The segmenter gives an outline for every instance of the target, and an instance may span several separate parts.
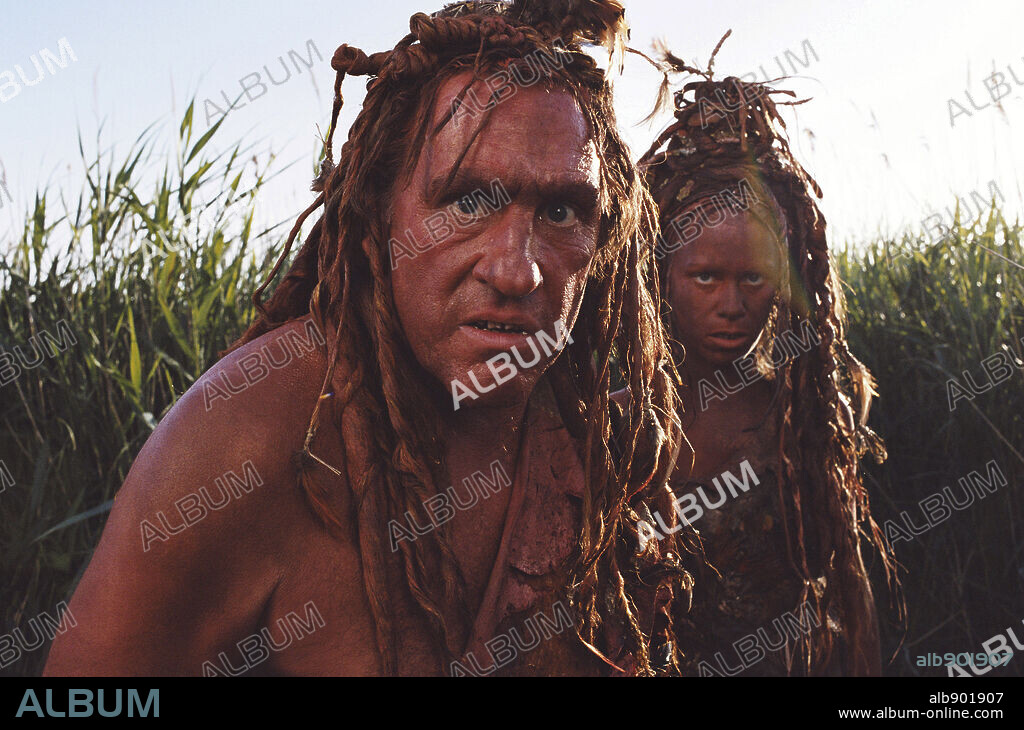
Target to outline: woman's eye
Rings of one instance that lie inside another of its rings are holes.
[[[764,278],[762,275],[755,273],[749,273],[744,276],[746,283],[754,285],[759,285],[764,282]]]
[[[561,203],[548,206],[545,210],[543,214],[546,219],[554,225],[562,227],[567,227],[571,226],[576,222],[577,218],[575,210],[567,204]]]

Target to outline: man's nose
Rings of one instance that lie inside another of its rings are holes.
[[[510,208],[483,238],[484,251],[474,268],[474,276],[509,298],[523,298],[539,288],[543,280],[536,256],[536,242],[534,228],[534,217],[531,212]]]
[[[746,312],[746,308],[744,299],[738,283],[726,283],[723,288],[717,309],[717,313],[722,317],[728,320],[737,320],[743,317]]]

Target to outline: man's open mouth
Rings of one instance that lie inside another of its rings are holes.
[[[513,325],[490,321],[475,321],[469,323],[471,327],[487,331],[508,333],[528,335],[531,334],[520,327]]]

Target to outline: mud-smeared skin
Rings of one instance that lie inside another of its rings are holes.
[[[783,92],[730,77],[720,80],[666,52],[663,59],[676,70],[700,76],[674,95],[676,121],[661,135],[641,162],[659,207],[669,255],[660,264],[661,280],[675,291],[667,295],[663,315],[686,346],[686,360],[678,353],[685,405],[684,428],[697,454],[692,473],[683,465],[673,477],[674,489],[684,493],[730,469],[735,472],[746,455],[771,477],[771,484],[724,505],[698,529],[707,540],[707,558],[722,562],[723,580],[696,566],[690,654],[685,640],[687,617],[680,615],[681,647],[687,674],[696,670],[689,654],[705,656],[713,649],[733,656],[731,642],[775,617],[774,607],[789,604],[790,611],[809,598],[822,626],[793,661],[793,673],[875,674],[880,672],[877,620],[855,525],[869,533],[891,569],[884,539],[869,514],[867,494],[858,474],[858,458],[867,451],[884,457],[880,440],[863,424],[873,385],[869,372],[847,350],[842,295],[832,274],[823,216],[815,203],[821,189],[792,156],[775,104]],[[679,247],[671,225],[675,217],[730,188],[736,197],[741,180],[757,195],[755,207]],[[755,340],[746,336],[735,344],[711,337],[716,330],[731,330],[761,335],[753,352],[767,377],[723,399],[712,399],[702,412],[697,387],[703,377],[719,387],[716,370],[732,388],[739,376],[731,365]],[[721,246],[722,281],[732,281],[703,303],[689,296],[682,282],[689,262],[713,243]],[[779,333],[794,332],[809,318],[821,342],[810,351],[772,371],[773,342]],[[747,524],[751,508],[770,490],[774,507],[766,512],[774,521],[786,516],[784,527]],[[773,301],[765,287],[742,286],[744,272],[770,271],[780,263]],[[750,673],[776,673],[778,664],[767,659]],[[826,628],[826,616],[836,618],[840,636]],[[758,230],[748,222],[753,212],[765,225]],[[835,549],[837,555],[830,566],[823,558]],[[698,624],[717,619],[714,630]]]
[[[494,383],[485,361],[504,350],[477,343],[469,321],[487,317],[518,323],[531,335],[540,330],[553,334],[555,322],[561,320],[569,331],[574,326],[597,243],[600,164],[584,118],[569,93],[529,87],[499,106],[461,164],[457,181],[430,200],[431,183],[446,178],[482,120],[447,126],[433,141],[406,185],[395,193],[392,232],[411,231],[416,240],[429,240],[424,220],[479,188],[490,191],[493,179],[498,179],[513,201],[467,226],[459,226],[455,234],[411,260],[402,260],[392,276],[393,293],[402,327],[418,362],[436,379],[442,392],[450,392],[452,379],[466,383],[471,370],[484,390]],[[521,413],[525,400],[554,357],[544,357],[541,363],[519,373],[513,380],[481,396],[476,406],[501,404]],[[472,77],[467,73],[454,76],[442,88],[433,124],[451,109],[451,101]]]
[[[706,231],[674,253],[669,260],[664,295],[670,307],[673,333],[687,354],[687,371],[693,375],[712,375],[716,369],[725,369],[751,349],[766,322],[779,286],[778,277],[783,266],[772,242],[772,233],[745,213]],[[729,334],[726,338],[716,335]]]
[[[325,636],[297,643],[258,666],[260,673],[305,674],[368,674],[377,672],[371,615],[362,596],[357,540],[335,545],[304,509],[300,495],[289,487],[287,455],[297,448],[327,365],[320,353],[215,407],[187,440],[195,447],[192,463],[176,465],[169,458],[198,419],[195,388],[174,408],[138,459],[110,518],[102,543],[70,608],[83,628],[55,645],[47,673],[62,674],[89,671],[75,647],[96,641],[90,664],[97,671],[191,675],[224,650],[238,667],[238,652],[226,638],[240,630],[243,638],[312,600],[326,619]],[[478,226],[403,265],[395,276],[396,304],[415,354],[426,370],[442,381],[477,370],[491,354],[463,342],[458,324],[480,308],[532,318],[548,331],[559,317],[572,329],[596,246],[593,204],[572,227],[553,225],[549,207],[566,204],[569,187],[590,186],[597,196],[597,164],[584,120],[570,95],[529,89],[493,113],[488,130],[497,137],[483,139],[461,168],[484,181],[499,177],[513,196],[512,204],[482,220]],[[508,474],[515,474],[519,429],[528,398],[545,368],[542,364],[520,375],[487,403],[466,408],[467,417],[455,424],[444,461],[453,475],[491,472],[486,466],[499,459]],[[173,514],[173,498],[207,484],[230,467],[258,454],[257,469],[268,483],[230,508],[213,514],[174,543],[157,543],[143,556],[138,521],[160,509]],[[512,490],[507,488],[451,519],[452,543],[466,579],[470,610],[478,610],[494,564]],[[429,212],[420,185],[447,171],[473,129],[465,125],[424,153],[410,188],[397,193],[394,219],[399,230],[417,225]],[[440,660],[398,574],[391,581],[403,651],[402,673],[436,673]],[[103,622],[88,618],[116,608],[129,627],[114,657]],[[328,464],[344,464],[339,433],[328,422],[317,441]],[[151,626],[195,627],[197,635],[184,643],[176,630],[163,636],[146,636]],[[260,347],[260,339],[239,349],[205,376],[209,378]],[[460,75],[447,85],[436,107],[444,110],[466,80]],[[173,595],[171,585],[198,580],[207,593]],[[533,435],[533,462],[551,463],[544,442]],[[578,516],[557,529],[578,530]],[[566,580],[564,560],[559,563],[560,581]],[[197,600],[211,612],[195,613]],[[339,597],[334,584],[349,588]]]
[[[239,667],[237,642],[313,602],[326,626],[258,664],[255,674],[448,674],[451,659],[524,618],[573,593],[573,627],[502,669],[507,673],[564,674],[610,672],[576,632],[632,673],[650,673],[647,585],[669,588],[680,570],[639,581],[638,569],[659,568],[665,553],[650,549],[638,561],[628,552],[638,543],[627,505],[664,496],[679,433],[670,420],[675,407],[664,336],[641,266],[654,258],[643,236],[656,211],[616,127],[606,74],[577,43],[591,39],[615,46],[623,29],[621,6],[614,0],[569,3],[575,16],[554,19],[544,5],[460,5],[456,16],[415,14],[408,35],[389,51],[370,54],[342,45],[331,59],[337,75],[326,159],[313,189],[321,194],[297,222],[267,283],[283,270],[303,221],[324,209],[267,302],[256,292],[259,315],[230,353],[203,378],[217,378],[278,335],[310,319],[324,333],[327,345],[205,412],[199,382],[166,416],[138,458],[120,494],[97,552],[70,605],[82,631],[70,631],[56,642],[46,671],[52,674],[198,674],[223,651]],[[527,314],[548,332],[560,317],[575,339],[559,357],[454,413],[447,381],[479,366],[489,353],[453,325],[480,306]],[[456,149],[485,191],[499,177],[513,200],[500,211],[414,259],[404,258],[394,279],[387,241],[394,222],[416,228],[425,210],[421,175],[450,167]],[[247,460],[251,458],[265,484],[143,555],[138,522]],[[515,490],[506,488],[392,553],[387,525],[411,512],[420,526],[431,522],[425,501],[496,461],[518,480],[521,510],[508,507]],[[476,99],[488,99],[483,79],[540,51],[557,62],[545,79],[477,117],[446,128],[434,125],[463,89],[452,77],[477,71]],[[619,420],[625,446],[609,457],[609,363],[612,347],[629,368],[628,414]],[[335,164],[332,147],[346,75],[372,76],[364,103]],[[570,482],[582,484],[587,500],[560,494]],[[541,422],[527,417],[543,407],[551,413]],[[516,20],[527,8],[535,27]]]

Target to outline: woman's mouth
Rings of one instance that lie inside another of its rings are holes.
[[[749,338],[748,333],[742,332],[715,332],[710,334],[706,337],[706,341],[713,346],[721,349],[732,350],[737,349],[745,345]]]

